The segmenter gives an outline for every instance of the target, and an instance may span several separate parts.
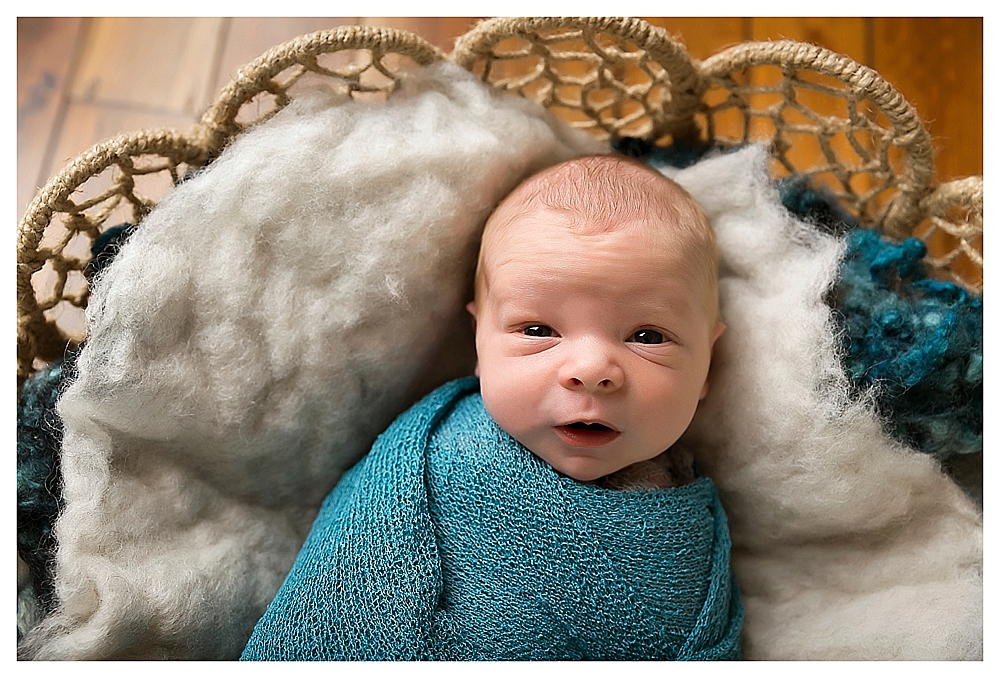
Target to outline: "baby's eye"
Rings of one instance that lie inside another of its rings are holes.
[[[648,329],[643,329],[635,332],[628,340],[632,342],[651,345],[664,343],[666,340],[663,334],[659,331]]]
[[[524,327],[522,331],[524,335],[532,337],[538,337],[545,338],[554,336],[554,331],[550,327],[543,325],[531,325]]]

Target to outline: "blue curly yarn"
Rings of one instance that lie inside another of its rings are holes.
[[[826,192],[810,188],[802,179],[781,182],[782,203],[793,213],[827,231],[846,236],[847,248],[838,279],[828,301],[837,312],[844,365],[857,391],[873,389],[891,435],[917,449],[943,460],[982,453],[983,350],[983,300],[958,285],[932,279],[924,260],[926,245],[914,237],[895,244],[872,230],[857,228],[856,220]]]
[[[979,453],[983,447],[983,300],[957,285],[930,279],[922,260],[927,250],[923,242],[912,238],[896,244],[884,240],[876,232],[858,229],[848,234],[848,249],[833,296],[833,306],[839,311],[845,367],[858,388],[876,387],[893,435],[920,450],[941,458]]]
[[[781,179],[777,183],[783,205],[800,219],[815,226],[825,232],[840,237],[845,235],[859,225],[854,215],[840,205],[838,201],[824,189],[816,189],[810,186],[807,181],[800,177]]]
[[[34,581],[38,598],[44,609],[51,609],[53,592],[50,571],[55,544],[52,528],[55,518],[62,506],[62,486],[58,455],[62,432],[61,422],[55,411],[55,404],[64,380],[65,366],[60,362],[38,372],[24,383],[18,405],[17,438],[17,540],[18,554],[27,565]]]

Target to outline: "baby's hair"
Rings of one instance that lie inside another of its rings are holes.
[[[484,246],[491,231],[540,209],[562,212],[573,217],[573,229],[582,235],[604,232],[627,226],[652,212],[662,218],[664,228],[657,239],[664,247],[679,248],[705,285],[708,311],[718,317],[718,258],[715,234],[702,208],[682,186],[645,164],[618,154],[579,156],[545,169],[529,177],[504,198],[487,220],[483,238]],[[480,298],[488,285],[484,263],[485,247],[481,247],[476,275],[476,299]]]

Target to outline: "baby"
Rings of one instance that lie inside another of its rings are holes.
[[[724,329],[718,311],[717,252],[714,234],[702,209],[680,186],[642,164],[613,156],[589,156],[562,163],[525,181],[499,205],[485,226],[476,277],[475,300],[467,306],[476,323],[477,368],[485,409],[504,430],[558,471],[583,482],[603,478],[605,486],[627,486],[638,481],[664,488],[690,481],[689,460],[678,454],[665,454],[690,424],[699,401],[709,392],[707,378],[713,345]]]
[[[711,348],[724,329],[719,319],[715,239],[703,212],[681,187],[645,166],[617,156],[589,156],[567,161],[527,179],[498,206],[485,226],[471,311],[476,326],[477,376],[446,383],[398,418],[328,496],[288,577],[249,640],[243,659],[450,660],[552,660],[738,659],[743,608],[729,562],[730,539],[724,512],[709,478],[695,477],[690,460],[676,454],[676,444],[707,392]]]

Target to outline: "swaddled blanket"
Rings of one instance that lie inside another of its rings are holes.
[[[678,488],[641,492],[613,492],[561,476],[502,431],[485,412],[474,377],[445,384],[396,420],[327,498],[289,576],[252,635],[242,659],[444,659],[738,659],[743,608],[729,564],[729,533],[714,486],[707,477]]]

